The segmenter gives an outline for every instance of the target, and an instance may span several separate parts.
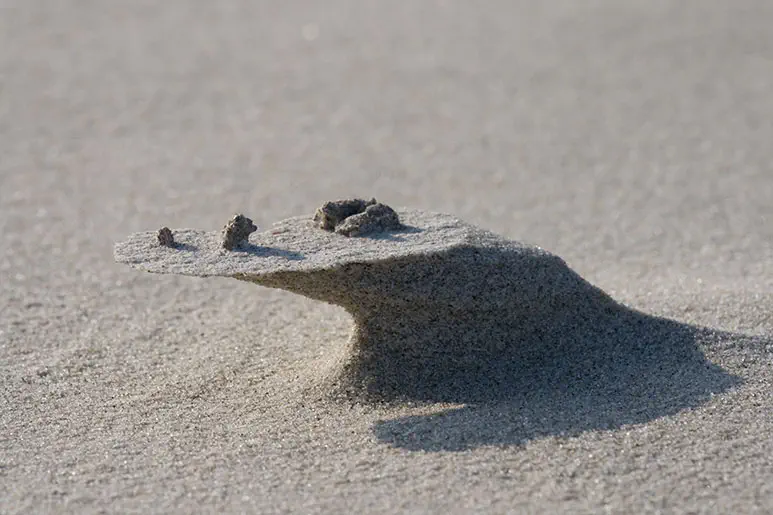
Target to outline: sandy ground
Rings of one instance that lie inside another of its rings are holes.
[[[2,0],[0,15],[0,513],[219,512],[765,513],[773,506],[773,33],[773,3],[763,0],[528,2],[401,1],[243,2]],[[648,394],[622,390],[619,404],[585,388],[553,395],[541,382],[484,401],[381,405],[335,403],[303,398],[301,387],[317,362],[343,346],[351,323],[344,310],[290,294],[224,278],[203,279],[145,274],[113,262],[112,245],[132,232],[170,226],[218,229],[237,210],[261,224],[313,211],[323,200],[371,195],[392,205],[447,212],[506,236],[542,246],[563,257],[576,272],[632,308],[701,328],[693,344],[706,360],[705,370],[682,371],[655,355],[651,366],[665,382]]]

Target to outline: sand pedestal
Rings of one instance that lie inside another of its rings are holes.
[[[320,229],[309,217],[292,218],[278,223],[266,231],[251,235],[249,242],[229,251],[222,248],[220,231],[175,230],[173,247],[159,245],[155,232],[137,233],[115,247],[115,260],[149,272],[202,276],[226,276],[288,291],[344,307],[355,321],[345,356],[328,378],[331,391],[357,396],[380,397],[430,397],[438,384],[463,391],[473,377],[479,390],[481,381],[490,381],[493,390],[512,372],[512,362],[545,359],[545,349],[557,349],[580,334],[587,340],[600,341],[598,333],[623,323],[636,323],[636,316],[573,272],[560,258],[540,248],[508,240],[447,215],[411,210],[399,211],[404,228],[352,238]]]

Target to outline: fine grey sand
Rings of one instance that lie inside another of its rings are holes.
[[[1,513],[175,513],[208,512],[314,513],[479,512],[502,513],[765,513],[773,503],[773,161],[769,142],[773,139],[773,8],[766,1],[546,2],[172,2],[0,2],[0,503]],[[113,245],[140,231],[192,226],[216,234],[234,213],[244,213],[260,228],[250,242],[271,231],[273,222],[311,214],[326,200],[357,196],[447,214],[510,240],[545,249],[619,305],[619,316],[566,326],[546,346],[514,347],[506,361],[470,360],[436,382],[420,377],[385,402],[328,395],[329,382],[348,358],[352,319],[342,307],[230,278],[146,274],[114,262]]]

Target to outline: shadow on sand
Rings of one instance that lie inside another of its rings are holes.
[[[292,261],[296,261],[305,259],[305,256],[301,253],[278,248],[256,245],[252,243],[242,243],[234,248],[233,252],[239,252],[253,255],[259,257],[281,257]]]
[[[514,446],[545,437],[572,437],[587,431],[616,429],[629,424],[640,424],[701,405],[711,397],[740,384],[742,380],[708,361],[698,347],[721,339],[742,339],[746,337],[688,325],[622,308],[616,316],[601,323],[579,324],[582,328],[564,338],[532,346],[518,345],[505,354],[480,356],[455,370],[425,370],[420,401],[467,404],[461,408],[428,415],[410,416],[380,421],[374,425],[373,432],[380,441],[402,449],[432,451],[461,451],[482,446]],[[431,377],[432,385],[427,389],[426,379]]]

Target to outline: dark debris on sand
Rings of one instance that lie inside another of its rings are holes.
[[[375,197],[368,201],[361,199],[350,199],[327,202],[318,208],[314,216],[314,221],[318,223],[320,228],[347,236],[358,236],[376,232],[381,232],[389,230],[395,230],[403,228],[398,215],[391,207],[377,202]]]
[[[242,214],[237,214],[225,225],[223,232],[223,237],[222,246],[227,250],[232,250],[243,242],[248,241],[249,235],[257,230],[257,226],[254,225],[253,221]]]
[[[159,245],[169,247],[174,247],[175,243],[172,231],[167,227],[163,227],[157,232],[157,237]]]

